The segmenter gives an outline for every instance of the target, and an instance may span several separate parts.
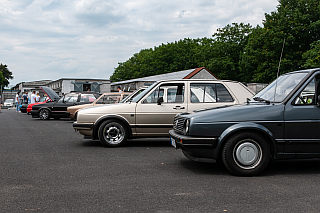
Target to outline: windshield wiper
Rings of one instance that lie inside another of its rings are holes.
[[[253,100],[261,102],[265,102],[265,103],[269,104],[272,103],[268,100],[264,99],[260,97],[254,97]]]

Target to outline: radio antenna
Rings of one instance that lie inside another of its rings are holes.
[[[280,71],[280,67],[283,54],[284,47],[285,43],[285,39],[284,37],[281,53],[279,63],[278,65],[277,76],[275,88],[274,94],[274,98],[273,105],[275,102],[276,95],[277,83]]]

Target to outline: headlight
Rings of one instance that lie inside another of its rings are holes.
[[[188,119],[185,121],[184,130],[185,135],[187,135],[189,132],[190,120]]]

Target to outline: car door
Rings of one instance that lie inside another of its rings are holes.
[[[319,92],[319,86],[320,74],[316,74],[311,78],[310,78],[287,104],[285,110],[284,116],[285,124],[285,138],[286,144],[285,148],[286,152],[290,153],[307,154],[315,153],[320,156],[320,107],[317,105]]]
[[[79,94],[75,93],[72,93],[65,95],[63,99],[60,99],[57,103],[56,101],[53,105],[52,113],[58,115],[65,115],[63,114],[67,113],[67,107],[72,106],[76,104],[79,98]]]
[[[195,110],[205,109],[209,108],[213,108],[227,105],[231,105],[235,104],[235,101],[231,95],[228,90],[223,84],[219,83],[215,83],[207,82],[208,83],[191,82],[190,85],[190,92],[189,90],[190,95],[188,106],[188,111],[191,112]]]
[[[173,120],[176,114],[180,113],[187,112],[187,105],[185,89],[186,85],[180,82],[174,83],[161,83],[151,91],[143,98],[137,103],[136,108],[136,133],[141,136],[166,136],[173,125]],[[161,102],[157,103],[159,99]]]

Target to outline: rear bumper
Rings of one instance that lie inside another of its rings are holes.
[[[181,149],[186,153],[191,156],[195,158],[203,158],[216,159],[217,152],[216,147],[217,149],[218,138],[210,138],[194,137],[177,134],[174,130],[170,130],[169,133],[170,137],[175,141],[176,145],[176,149]]]

